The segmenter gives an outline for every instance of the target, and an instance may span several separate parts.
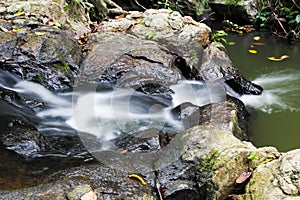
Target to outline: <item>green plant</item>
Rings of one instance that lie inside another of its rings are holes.
[[[160,8],[168,9],[170,11],[174,11],[172,10],[179,11],[180,13],[181,9],[185,6],[180,3],[181,2],[170,0],[164,0],[160,1],[157,1],[157,4],[154,4],[155,7]]]
[[[70,68],[67,63],[62,64],[64,65],[56,65],[55,67],[60,70],[63,71],[69,71],[70,69]]]
[[[224,37],[228,35],[225,31],[221,30],[217,31],[212,35],[211,42],[222,43],[222,42],[227,43],[226,39]]]
[[[262,4],[258,14],[256,17],[257,21],[256,23],[262,28],[267,28],[272,30],[272,32],[284,38],[288,38],[293,35],[296,39],[300,37],[300,6],[294,0],[282,1],[284,0],[271,1],[267,0],[262,2],[264,3]]]
[[[154,40],[154,41],[158,41],[158,38],[156,36],[157,32],[155,31],[148,31],[146,34],[147,39]]]

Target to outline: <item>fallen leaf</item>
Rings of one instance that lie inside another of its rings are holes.
[[[25,12],[21,11],[19,11],[15,13],[14,16],[21,16],[25,14]]]
[[[290,57],[286,55],[284,55],[279,58],[275,58],[274,56],[268,57],[267,58],[268,60],[275,61],[281,61]]]
[[[259,41],[261,38],[259,36],[255,36],[252,38],[256,41]]]
[[[47,32],[34,32],[35,35],[40,36],[47,34]]]
[[[144,179],[140,176],[136,174],[131,174],[130,173],[129,178],[134,178],[138,180],[144,185],[146,185],[147,184]]]
[[[257,54],[257,50],[251,49],[249,49],[248,52],[252,54]]]
[[[16,32],[15,33],[20,31],[21,30],[17,27],[13,27],[12,32]]]
[[[252,44],[252,45],[259,46],[265,46],[267,44],[259,42],[255,42],[253,43]]]
[[[243,172],[236,180],[236,183],[240,184],[243,183],[252,175],[253,171],[254,170],[251,170],[247,172]]]

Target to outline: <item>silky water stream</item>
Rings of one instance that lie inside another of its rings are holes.
[[[183,81],[170,87],[173,92],[167,92],[163,94],[148,95],[131,89],[116,88],[105,84],[91,84],[68,91],[54,93],[35,83],[21,80],[4,71],[0,71],[0,87],[16,92],[21,96],[30,97],[46,104],[43,108],[30,113],[21,111],[18,115],[25,115],[35,120],[39,131],[50,134],[63,135],[79,134],[81,141],[90,152],[105,150],[120,150],[114,144],[114,139],[126,134],[153,128],[165,131],[183,131],[183,126],[170,111],[176,106],[184,102],[189,102],[201,106],[214,102],[225,101],[226,93],[222,84],[213,84],[209,85],[198,81]],[[299,139],[300,121],[300,91],[299,87],[300,79],[300,69],[299,44],[289,47],[285,42],[261,33],[259,43],[252,38],[257,34],[252,33],[245,35],[230,35],[227,39],[228,43],[234,41],[236,45],[227,45],[228,52],[234,64],[244,73],[245,77],[264,87],[264,92],[258,96],[243,96],[239,97],[247,106],[252,115],[251,118],[250,139],[257,146],[271,145],[277,147],[281,152],[300,147]],[[61,163],[63,159],[53,160],[52,155],[39,155],[38,161],[28,162],[20,156],[1,148],[0,153],[2,162],[7,164],[1,166],[0,183],[1,189],[12,189],[32,186],[41,182],[45,176],[53,171],[82,164],[82,162]],[[13,105],[7,106],[7,103],[0,101],[0,113],[2,117],[8,113],[13,114],[17,109]],[[284,54],[289,55],[288,59],[279,62],[269,61],[266,57],[271,56],[279,57]],[[247,52],[253,42],[258,53],[254,55]],[[90,143],[91,137],[98,142]],[[65,155],[53,155],[58,157],[68,157]]]
[[[264,88],[262,95],[256,96],[243,96],[240,98],[248,107],[250,111],[256,109],[252,112],[250,132],[250,139],[257,147],[266,146],[274,146],[280,151],[288,151],[296,148],[300,148],[300,44],[298,43],[292,46],[288,45],[286,40],[280,39],[268,33],[263,33],[251,33],[242,35],[230,34],[226,39],[229,44],[235,43],[232,45],[226,45],[226,48],[234,65],[238,67],[245,77],[258,84]],[[289,58],[279,61],[272,61],[266,58],[271,57],[279,58],[285,54]],[[247,51],[252,48],[258,52],[256,54],[252,54]],[[259,41],[254,40],[255,35],[260,37]]]
[[[14,104],[9,104],[2,100],[0,102],[0,112],[1,116],[24,116],[29,119],[34,121],[39,132],[57,136],[74,135],[78,134],[82,143],[90,153],[107,151],[120,152],[120,150],[115,144],[114,139],[124,135],[148,129],[154,129],[164,131],[180,131],[184,129],[182,123],[172,114],[171,110],[182,103],[187,102],[202,106],[214,102],[222,101],[226,99],[226,93],[223,86],[217,83],[208,85],[202,82],[196,81],[183,81],[170,87],[171,90],[161,94],[154,94],[148,95],[132,89],[117,88],[106,84],[90,84],[72,89],[72,91],[52,92],[37,83],[21,80],[9,73],[1,70],[0,73],[0,86],[5,90],[15,92],[20,96],[25,98],[34,99],[38,102],[44,102],[42,108],[37,109],[33,112]],[[68,158],[73,156],[58,154],[32,152],[34,157],[33,161],[29,161],[14,153],[0,148],[3,163],[8,163],[0,166],[1,171],[0,176],[0,189],[13,189],[32,186],[41,182],[47,175],[56,170],[83,164],[85,160],[74,160]],[[12,147],[7,148],[18,152],[22,154],[26,154],[25,150]],[[72,155],[79,158],[81,155]],[[5,123],[1,126],[8,126]]]

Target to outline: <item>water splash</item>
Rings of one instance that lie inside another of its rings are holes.
[[[285,71],[281,71],[263,75],[252,81],[255,83],[261,85],[264,89],[263,93],[257,96],[251,95],[244,95],[239,98],[248,106],[253,107],[267,113],[275,113],[285,111],[296,111],[296,112],[300,111],[299,99],[300,97],[300,87],[299,89],[300,81],[300,72],[291,72],[287,70],[283,70]]]

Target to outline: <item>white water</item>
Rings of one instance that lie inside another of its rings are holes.
[[[280,72],[272,73],[267,75],[263,75],[259,77],[252,81],[253,82],[262,86],[264,89],[263,94],[255,96],[253,95],[244,95],[239,98],[244,102],[245,105],[253,107],[267,113],[271,113],[285,111],[300,111],[299,99],[300,97],[300,73],[296,72],[282,71],[278,71]]]
[[[56,94],[33,82],[12,80],[13,86],[1,83],[3,87],[38,99],[46,103],[46,107],[36,114],[41,120],[39,128],[40,131],[50,131],[63,134],[74,133],[73,129],[77,130],[79,134],[86,133],[95,136],[104,144],[122,134],[126,134],[151,128],[155,128],[161,130],[169,129],[178,131],[183,129],[181,122],[176,120],[169,110],[185,102],[190,102],[196,105],[202,106],[211,103],[226,100],[226,92],[221,84],[205,84],[201,82],[189,81],[184,81],[170,87],[174,92],[170,101],[164,96],[151,96],[136,92],[132,89],[126,89],[116,88],[111,91],[96,92],[95,88],[84,90],[77,90],[72,92]],[[262,76],[252,81],[263,86],[265,90],[262,94],[257,96],[251,95],[246,95],[239,97],[245,104],[268,113],[275,112],[279,112],[283,110],[294,110],[299,111],[299,105],[293,105],[291,98],[299,98],[299,73],[292,74],[285,71],[281,72]],[[103,144],[102,149],[106,149],[110,147]],[[289,96],[289,98],[284,97]]]

